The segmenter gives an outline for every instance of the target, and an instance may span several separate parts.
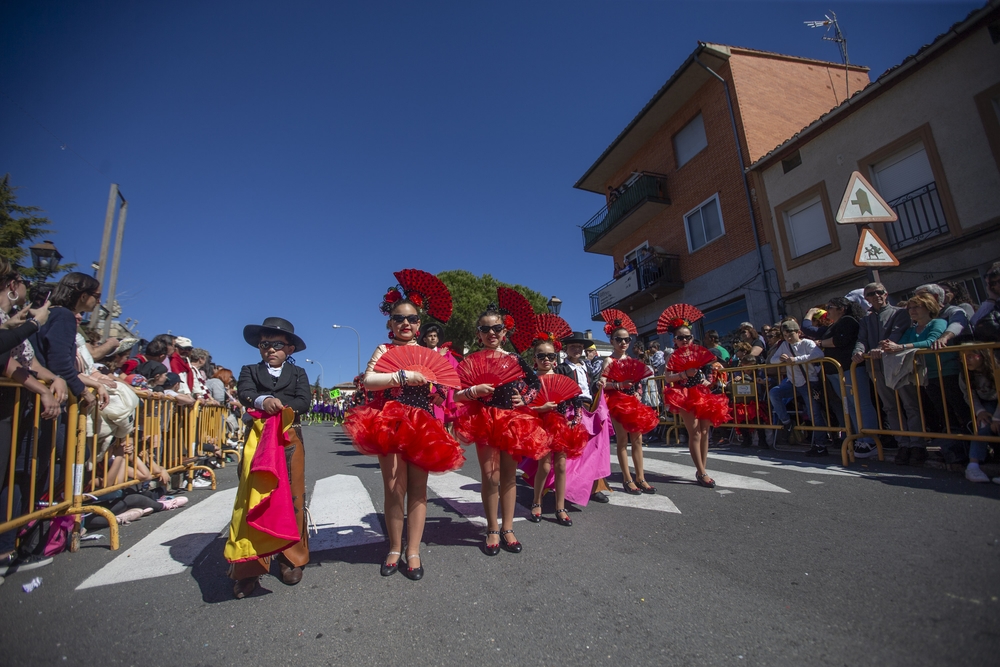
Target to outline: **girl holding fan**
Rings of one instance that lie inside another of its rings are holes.
[[[483,349],[466,356],[457,369],[464,389],[455,392],[455,400],[464,403],[465,409],[455,422],[455,431],[463,442],[475,443],[481,471],[481,494],[487,525],[487,534],[484,551],[489,556],[496,556],[501,548],[512,553],[521,553],[522,547],[512,529],[516,499],[516,463],[522,458],[538,459],[550,449],[550,440],[538,416],[528,407],[538,394],[541,384],[534,372],[519,355],[508,353],[501,348],[510,332],[514,348],[522,351],[530,345],[534,334],[534,314],[528,301],[515,291],[502,287],[497,290],[502,307],[491,303],[477,320],[477,338]],[[497,522],[498,503],[501,511],[501,526]],[[514,317],[507,308],[514,309]]]
[[[657,411],[640,403],[641,383],[654,372],[645,363],[627,356],[627,352],[637,331],[634,323],[624,312],[614,309],[605,309],[601,314],[606,322],[604,329],[614,347],[611,355],[605,359],[599,384],[603,387],[615,434],[618,459],[623,476],[623,488],[625,492],[634,495],[642,493],[652,494],[656,491],[644,478],[642,446],[642,435],[656,428],[660,424]],[[635,469],[635,481],[630,474],[627,449],[630,443],[632,447],[632,459]]]
[[[704,316],[696,307],[685,304],[675,304],[664,311],[658,319],[657,333],[671,333],[674,339],[674,351],[668,362],[664,380],[672,385],[664,390],[664,400],[670,407],[672,412],[679,413],[683,419],[689,438],[689,450],[696,467],[696,479],[699,484],[708,488],[714,488],[716,484],[706,471],[710,427],[730,420],[731,416],[727,396],[710,393],[710,388],[717,377],[716,358],[712,352],[702,346],[693,344],[692,323]]]
[[[426,516],[428,472],[442,473],[460,468],[465,459],[460,445],[433,416],[432,405],[436,395],[443,395],[446,386],[459,386],[457,374],[441,355],[418,344],[422,308],[441,322],[449,319],[452,307],[450,293],[434,275],[408,268],[395,274],[401,286],[389,288],[379,309],[389,317],[387,326],[391,343],[376,348],[361,379],[362,388],[367,392],[367,403],[350,409],[344,425],[357,450],[364,454],[377,456],[384,484],[384,514],[390,550],[380,570],[381,576],[390,576],[400,569],[405,500],[408,543],[404,575],[413,580],[420,580],[424,573],[419,552]]]

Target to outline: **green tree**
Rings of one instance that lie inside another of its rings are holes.
[[[26,277],[37,278],[37,273],[31,266],[29,252],[26,246],[34,240],[44,235],[55,233],[50,227],[51,222],[48,218],[34,215],[42,211],[39,207],[17,205],[16,188],[10,185],[10,175],[6,174],[0,182],[0,255],[12,264],[23,267],[21,271]],[[60,264],[54,273],[73,269],[75,264]]]
[[[490,303],[497,303],[497,288],[503,286],[515,289],[528,299],[537,314],[547,312],[547,298],[540,293],[521,285],[505,283],[497,280],[489,274],[478,276],[463,270],[439,272],[438,276],[451,292],[453,303],[453,314],[448,323],[442,325],[444,341],[451,341],[455,350],[461,353],[465,346],[474,351],[477,339],[475,329],[478,316]]]

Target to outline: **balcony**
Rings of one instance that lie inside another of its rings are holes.
[[[582,227],[585,251],[599,254],[612,255],[616,244],[654,217],[670,204],[666,189],[666,177],[658,174],[643,173],[611,202],[600,210]]]
[[[629,271],[599,288],[590,294],[592,320],[601,321],[600,312],[606,308],[615,307],[626,311],[638,307],[644,306],[684,286],[680,276],[679,257],[675,255],[665,255],[655,254],[642,259]]]
[[[886,203],[893,208],[898,216],[898,221],[885,225],[891,250],[895,251],[948,232],[948,228],[935,181]]]

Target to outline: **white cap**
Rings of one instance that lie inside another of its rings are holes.
[[[184,337],[176,337],[174,341],[174,346],[180,348],[189,348],[194,346],[190,338]]]

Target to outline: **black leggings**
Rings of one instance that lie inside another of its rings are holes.
[[[112,503],[108,508],[117,516],[129,509],[136,508],[143,509],[152,508],[154,512],[162,511],[164,508],[158,501],[143,494],[134,492],[126,495]],[[97,529],[109,527],[108,521],[103,517],[96,514],[92,514],[87,518],[85,526],[89,529]]]

